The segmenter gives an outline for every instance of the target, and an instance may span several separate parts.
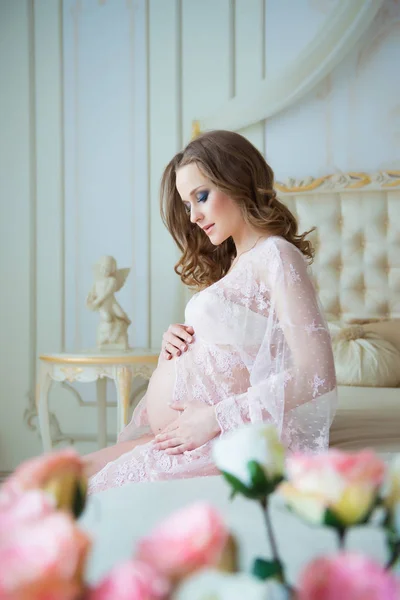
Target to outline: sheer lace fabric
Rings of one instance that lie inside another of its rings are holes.
[[[188,403],[194,399],[213,405],[222,435],[245,424],[263,421],[274,424],[289,450],[323,451],[328,446],[330,426],[336,406],[336,382],[330,336],[303,255],[290,243],[279,237],[270,237],[242,256],[233,270],[219,281],[193,296],[186,307],[185,322],[194,327],[196,340],[180,358],[175,359],[176,377],[172,401]],[[133,482],[211,475],[218,473],[211,460],[212,442],[182,455],[173,456],[159,450],[151,442],[138,447],[109,463],[90,480],[89,489],[91,493]],[[133,414],[132,420],[119,437],[120,441],[133,438],[137,427],[147,425],[146,395]]]

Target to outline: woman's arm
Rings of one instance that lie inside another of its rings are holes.
[[[279,239],[276,243],[274,260],[264,270],[264,289],[269,291],[264,301],[270,303],[270,312],[264,341],[261,346],[250,374],[250,386],[246,393],[225,399],[215,406],[216,417],[223,433],[247,423],[260,421],[273,422],[280,431],[284,427],[303,431],[305,438],[320,438],[322,430],[329,430],[335,406],[336,394],[336,381],[330,335],[324,320],[314,288],[307,271],[307,266],[301,253],[289,242]]]

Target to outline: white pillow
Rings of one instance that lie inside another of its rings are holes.
[[[368,332],[360,325],[341,328],[337,323],[329,323],[331,335],[338,385],[346,385],[376,387],[398,387],[400,383],[400,352],[393,344],[374,333]]]
[[[375,333],[381,338],[389,342],[400,351],[400,319],[372,319],[368,320],[365,320],[365,323],[356,323],[355,319],[352,324],[362,324],[364,329],[368,333]]]

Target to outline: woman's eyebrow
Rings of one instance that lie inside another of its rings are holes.
[[[204,186],[206,184],[202,184],[200,185],[195,188],[189,193],[189,197],[192,197],[198,189]],[[188,202],[188,200],[183,200],[185,199],[181,198],[183,202]]]
[[[189,195],[192,196],[197,190],[205,185],[206,184],[202,184],[198,186],[191,191]]]

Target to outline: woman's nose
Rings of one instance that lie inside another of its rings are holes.
[[[197,209],[199,208],[197,207],[192,206],[191,208],[190,219],[192,223],[196,223],[200,221],[202,219],[202,215],[201,210]]]

